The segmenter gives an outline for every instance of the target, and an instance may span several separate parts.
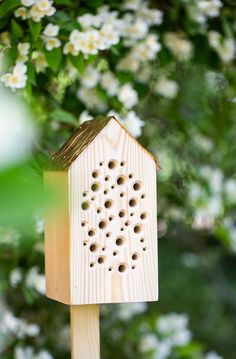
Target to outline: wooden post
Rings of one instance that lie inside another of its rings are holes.
[[[72,305],[70,310],[71,316],[71,359],[100,359],[100,344],[99,321],[99,305]]]

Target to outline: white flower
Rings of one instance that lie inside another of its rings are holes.
[[[167,339],[168,340],[159,341],[159,344],[157,346],[156,351],[154,355],[153,359],[165,359],[169,358],[169,357],[171,353],[171,345],[172,343]]]
[[[164,41],[166,46],[173,54],[178,60],[182,61],[186,61],[190,59],[192,57],[193,53],[193,48],[192,43],[188,40],[187,40],[183,34],[174,33],[172,32],[167,32],[164,37]]]
[[[119,43],[120,39],[120,35],[118,31],[116,31],[112,25],[108,24],[106,24],[101,28],[99,32],[99,36],[101,41],[100,48],[102,50],[110,47]]]
[[[215,17],[219,16],[220,12],[220,9],[223,5],[221,1],[219,0],[206,0],[204,1],[199,1],[197,2],[197,6],[201,13],[209,17]]]
[[[93,26],[98,27],[101,25],[101,18],[99,16],[95,16],[90,14],[85,14],[83,15],[78,17],[77,20],[79,22],[83,29],[88,29]]]
[[[154,91],[159,94],[169,99],[172,99],[176,97],[178,92],[179,87],[177,83],[175,81],[167,79],[166,77],[162,76],[157,82],[155,85]]]
[[[5,86],[15,89],[24,88],[26,84],[27,77],[25,73],[26,73],[27,68],[21,61],[14,66],[13,71],[12,73],[8,73],[2,76],[1,79],[4,82]]]
[[[88,110],[87,112],[86,110],[82,112],[79,118],[79,123],[81,124],[87,121],[89,121],[93,119],[93,118],[90,114],[89,116]]]
[[[24,348],[18,346],[15,348],[14,355],[14,359],[32,359],[33,357],[33,349],[32,347],[28,347]]]
[[[118,96],[119,101],[128,109],[130,109],[138,103],[138,95],[131,85],[131,84],[128,83],[120,87],[119,91]]]
[[[64,47],[63,49],[63,53],[66,55],[68,54],[72,54],[73,56],[77,56],[79,52],[78,51],[77,49],[76,51],[74,44],[71,42],[67,42]]]
[[[19,18],[18,17],[24,20],[27,19],[28,13],[26,8],[24,7],[20,7],[16,9],[14,13],[15,17]]]
[[[132,10],[138,10],[142,4],[142,1],[140,0],[125,0],[124,7],[125,9]]]
[[[33,56],[33,60],[36,70],[37,73],[44,72],[45,70],[48,66],[44,53],[37,51],[38,52],[34,52]]]
[[[125,126],[128,130],[134,137],[138,137],[140,136],[142,132],[142,128],[144,125],[144,121],[143,121],[138,117],[134,111],[130,111],[127,115],[122,121]]]
[[[22,5],[28,7],[32,6],[34,4],[35,0],[21,0]]]
[[[152,73],[152,66],[151,66],[147,64],[145,65],[143,65],[141,69],[136,73],[135,74],[135,79],[139,82],[145,84],[147,84],[151,77]]]
[[[164,315],[159,317],[157,323],[157,331],[166,336],[168,336],[168,338],[174,346],[182,346],[188,344],[191,339],[191,334],[187,327],[188,323],[188,319],[186,315],[173,313],[172,314]]]
[[[51,16],[55,13],[56,9],[52,6],[53,2],[48,0],[37,0],[33,5],[29,12],[29,17],[31,17],[35,22],[39,22],[43,17],[47,16]]]
[[[100,72],[98,71],[94,68],[92,66],[88,66],[81,77],[80,78],[82,85],[88,88],[92,88],[95,87],[98,83],[100,79]]]
[[[46,37],[48,38],[44,38],[45,46],[48,51],[50,51],[54,49],[55,48],[59,48],[61,46],[61,42],[58,38],[54,37]]]
[[[77,95],[77,97],[85,104],[88,109],[101,111],[102,112],[106,110],[107,109],[107,105],[106,104],[98,95],[95,89],[90,89],[88,88],[82,87],[78,90]]]
[[[140,348],[141,352],[147,353],[146,352],[154,351],[158,348],[159,342],[156,336],[157,335],[151,334],[153,333],[149,333],[144,335],[141,337],[140,345]]]
[[[120,59],[117,65],[117,69],[120,71],[136,73],[138,70],[140,66],[140,62],[138,59],[131,55],[129,55]]]
[[[22,277],[22,272],[21,268],[14,268],[10,273],[10,283],[12,287],[16,287],[22,280],[23,276]]]
[[[205,359],[223,359],[223,357],[214,352],[210,352],[206,354]]]
[[[143,313],[147,308],[147,307],[146,303],[142,302],[138,303],[118,304],[118,317],[123,320],[128,320],[134,316]]]
[[[30,48],[30,44],[26,42],[24,43],[19,43],[17,46],[18,52],[22,55],[28,55],[28,53]]]
[[[234,179],[230,179],[225,182],[225,187],[224,189],[226,197],[228,202],[233,204],[236,203],[236,180]]]
[[[50,12],[50,10],[52,6],[52,1],[48,0],[36,0],[36,4],[38,8],[41,12],[47,13],[49,10]]]
[[[112,72],[108,71],[106,72],[104,72],[101,76],[100,83],[101,81],[101,87],[107,92],[108,96],[113,96],[117,94],[119,90],[119,82]]]
[[[137,12],[137,16],[150,25],[159,25],[162,23],[163,19],[163,13],[159,10],[155,9],[151,9],[147,7],[147,3],[139,4],[142,5],[138,7]]]
[[[1,127],[0,136],[0,168],[6,167],[22,161],[29,157],[31,154],[31,150],[33,143],[35,139],[35,129],[34,129],[31,116],[28,110],[23,103],[18,100],[13,94],[0,90],[0,129]],[[21,143],[21,146],[18,144]]]
[[[32,267],[28,272],[26,276],[26,285],[30,288],[34,289],[40,293],[41,294],[45,294],[45,276],[40,274],[39,273],[39,268],[37,267]]]
[[[48,24],[45,28],[43,32],[44,35],[48,37],[56,37],[58,35],[59,31],[59,29],[60,29],[58,25]]]
[[[222,62],[227,63],[231,61],[235,58],[235,49],[236,51],[235,40],[233,39],[227,38],[223,40],[222,45],[217,48],[217,52],[222,61]]]
[[[202,230],[210,230],[213,228],[215,221],[215,220],[214,216],[208,213],[207,212],[205,209],[197,209],[197,211],[195,212],[193,221],[192,226],[193,229]]]
[[[52,355],[46,350],[41,350],[38,354],[34,355],[34,359],[53,359]]]
[[[124,26],[123,33],[124,37],[125,37],[132,40],[137,40],[142,39],[147,35],[148,31],[148,27],[147,23],[143,21],[140,18],[133,23],[129,23]]]
[[[221,40],[222,36],[219,32],[215,31],[209,31],[208,35],[208,39],[209,43],[212,48],[217,49],[220,45]]]

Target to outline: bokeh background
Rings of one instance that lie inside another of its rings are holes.
[[[158,303],[141,303],[101,306],[101,346],[103,359],[234,359],[236,355],[236,178],[235,170],[236,152],[236,88],[235,55],[236,3],[231,0],[167,0],[153,1],[131,0],[122,1],[112,0],[75,1],[71,0],[2,0],[0,4],[0,67],[1,75],[0,100],[0,359],[70,359],[69,308],[45,298],[43,223],[44,200],[42,174],[49,157],[81,123],[99,115],[115,114],[138,140],[159,159],[162,169],[158,174],[158,198],[160,298]]]

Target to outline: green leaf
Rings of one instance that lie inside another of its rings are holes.
[[[27,74],[28,80],[31,84],[36,85],[36,81],[35,70],[33,65],[30,61],[28,64],[28,69]]]
[[[50,118],[56,121],[62,122],[74,125],[76,125],[78,124],[78,120],[70,113],[59,108],[57,108],[50,114]]]
[[[21,0],[6,0],[1,4],[0,9],[0,19],[4,17],[8,12],[21,4],[20,1]]]
[[[83,55],[80,53],[78,56],[74,56],[70,55],[69,57],[71,62],[78,70],[80,74],[83,74],[85,70],[85,63]]]
[[[54,0],[54,3],[60,5],[72,5],[73,3],[73,1],[71,0]]]
[[[11,21],[11,29],[13,36],[17,37],[15,38],[19,38],[23,37],[24,33],[24,32],[21,26],[13,19]]]
[[[60,66],[62,58],[62,52],[60,48],[56,48],[51,51],[45,51],[45,53],[46,59],[50,68],[56,73],[58,70]]]
[[[33,41],[36,41],[40,33],[42,28],[42,24],[41,22],[37,22],[30,20],[29,21],[29,26]]]

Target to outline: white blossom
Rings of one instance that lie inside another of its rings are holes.
[[[45,276],[41,274],[39,274],[39,268],[35,266],[36,267],[32,267],[28,272],[26,276],[25,282],[27,286],[28,287],[34,289],[41,294],[45,294]]]
[[[12,287],[16,287],[22,280],[23,277],[21,268],[17,268],[19,267],[15,268],[10,272],[10,283]]]
[[[231,61],[235,58],[235,54],[236,48],[235,40],[231,38],[223,38],[223,37],[219,32],[215,31],[210,31],[208,34],[208,40],[211,47],[215,50],[222,61],[222,62],[227,63]]]
[[[54,37],[58,35],[59,33],[59,26],[57,25],[52,24],[48,24],[45,28],[43,32],[44,35],[48,37]]]
[[[147,333],[141,337],[140,346],[140,350],[145,353],[147,352],[154,351],[156,350],[159,344],[159,342],[156,335],[152,333]]]
[[[130,111],[122,121],[125,126],[128,130],[134,137],[138,137],[140,136],[142,132],[142,128],[144,125],[144,121],[143,121],[138,117],[134,111]]]
[[[18,51],[21,55],[28,55],[28,54],[30,47],[30,43],[26,42],[22,43],[18,43],[17,47]]]
[[[40,51],[37,51],[33,53],[33,60],[35,67],[37,73],[44,72],[45,72],[45,70],[48,66],[44,53]]]
[[[24,20],[27,19],[28,15],[28,12],[26,8],[24,7],[20,7],[16,9],[14,13],[15,17],[20,18]]]
[[[81,124],[87,121],[89,121],[93,119],[93,118],[89,113],[89,112],[85,110],[85,111],[82,112],[79,118],[79,123]]]
[[[126,107],[124,108],[130,109],[138,103],[138,95],[131,85],[131,84],[128,83],[120,87],[119,91],[118,96],[119,101]]]
[[[90,89],[85,87],[81,87],[78,91],[77,93],[77,97],[85,104],[88,109],[101,111],[102,112],[106,111],[107,107],[106,103],[99,97],[95,89]]]
[[[209,17],[215,17],[219,16],[220,13],[220,9],[223,5],[221,1],[219,0],[204,0],[202,1],[197,1],[197,7],[200,12],[205,15]]]
[[[193,54],[193,46],[191,42],[187,39],[186,39],[185,35],[177,33],[169,32],[167,32],[164,37],[164,41],[166,46],[173,54],[178,60],[183,61],[185,61],[190,60]]]
[[[157,324],[157,328],[158,332],[169,337],[167,338],[171,341],[172,345],[178,346],[182,346],[188,344],[191,339],[191,332],[187,329],[188,323],[188,318],[186,315],[180,314],[172,313],[167,315],[163,315],[158,318]]]
[[[160,77],[160,78],[155,85],[154,90],[157,93],[169,99],[172,99],[176,97],[179,89],[179,87],[177,83],[175,81],[167,79],[165,76]]]
[[[205,357],[205,359],[223,359],[223,357],[219,355],[215,352],[211,351],[212,352],[208,352]]]
[[[96,86],[98,83],[100,79],[101,74],[100,73],[98,70],[91,66],[88,66],[85,70],[83,74],[80,77],[80,78],[82,85],[88,88],[92,88]]]
[[[112,72],[108,71],[106,71],[101,75],[100,84],[101,82],[101,87],[107,92],[108,96],[113,96],[117,94],[119,90],[119,82]]]
[[[9,88],[15,89],[24,88],[26,84],[27,77],[26,75],[27,67],[21,61],[14,66],[12,73],[7,73],[2,76],[1,79],[4,83],[6,87],[11,87]]]
[[[45,46],[48,51],[50,51],[54,49],[55,48],[59,48],[61,46],[61,42],[58,38],[54,37],[46,37],[45,39],[44,37]]]
[[[236,202],[236,180],[234,179],[229,179],[225,182],[224,186],[224,190],[226,197],[227,201],[230,203],[235,204]]]
[[[24,6],[29,7],[33,5],[35,1],[36,0],[21,0],[21,4]]]
[[[147,308],[147,307],[146,303],[142,302],[137,302],[137,303],[119,304],[118,305],[117,313],[119,318],[123,320],[129,320],[134,316],[143,313]]]

